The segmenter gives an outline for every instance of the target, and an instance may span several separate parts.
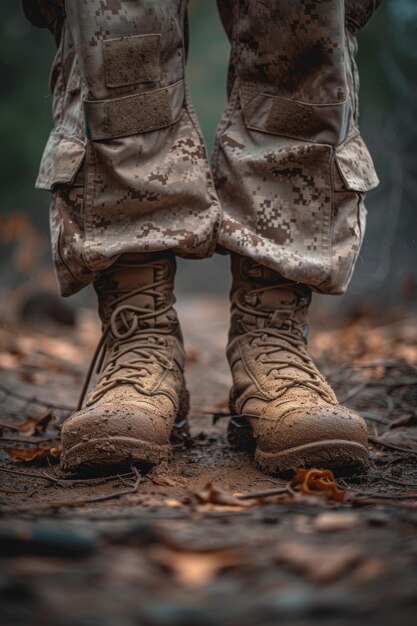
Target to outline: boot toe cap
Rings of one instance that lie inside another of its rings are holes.
[[[334,440],[344,440],[367,445],[367,427],[362,417],[355,412],[339,405],[311,406],[299,407],[287,413],[278,420],[274,415],[274,406],[270,404],[266,408],[259,422],[258,435],[258,440],[265,447],[271,450],[281,450],[321,441]]]
[[[117,465],[132,461],[157,462],[166,456],[169,446],[169,437],[173,420],[173,411],[163,413],[163,406],[157,407],[147,402],[126,402],[116,407],[112,404],[104,401],[80,410],[69,417],[63,424],[61,433],[63,449],[61,463],[64,469],[73,469],[80,466]]]
[[[268,405],[255,430],[257,441],[257,460],[260,467],[269,471],[284,471],[302,466],[309,467],[317,466],[330,468],[347,467],[358,468],[367,466],[367,427],[362,417],[353,411],[338,405],[316,406],[307,406],[290,411],[279,419],[274,418],[274,406]]]

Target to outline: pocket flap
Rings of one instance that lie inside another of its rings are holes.
[[[36,182],[36,188],[41,189],[52,190],[56,184],[71,184],[73,181],[80,167],[85,155],[86,146],[85,142],[75,136],[70,136],[65,134],[65,130],[61,128],[57,128],[51,132],[42,157],[39,173]]]
[[[347,134],[351,108],[350,99],[340,102],[325,104],[312,104],[277,96],[262,93],[258,93],[248,102],[244,103],[244,98],[241,98],[246,126],[251,129],[285,137],[294,138],[303,141],[334,145],[340,144],[345,138]]]
[[[347,189],[357,191],[365,192],[378,187],[379,180],[373,164],[372,158],[365,143],[360,135],[358,134],[344,142],[337,147],[335,153],[336,157],[335,160],[343,182]]]

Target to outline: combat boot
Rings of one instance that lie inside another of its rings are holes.
[[[315,366],[307,352],[308,310],[312,294],[308,287],[290,282],[274,272],[245,257],[232,254],[231,324],[227,352],[234,382],[230,398],[231,410],[236,416],[229,423],[229,441],[240,447],[252,442],[255,447],[255,462],[261,470],[272,473],[285,472],[302,466],[349,470],[362,469],[368,464],[367,443],[367,429],[363,418],[353,411],[338,404],[335,394]]]
[[[185,355],[179,322],[173,306],[175,299],[173,292],[175,269],[175,259],[166,255],[141,261],[122,257],[94,283],[98,295],[100,316],[103,323],[103,334],[87,378],[87,384],[96,369],[96,382],[80,401],[81,408],[65,420],[62,427],[62,467],[66,470],[74,470],[81,467],[116,465],[131,463],[157,463],[168,458],[170,451],[170,437],[175,423],[184,423],[188,409],[188,399],[183,374]]]

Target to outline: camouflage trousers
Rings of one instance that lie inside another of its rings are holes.
[[[186,0],[67,0],[59,34],[59,46],[51,74],[54,126],[43,155],[36,187],[52,191],[51,225],[53,253],[62,293],[68,296],[92,281],[121,254],[171,250],[182,257],[207,258],[216,248],[248,256],[287,277],[324,293],[342,293],[348,285],[363,237],[365,222],[364,194],[379,184],[370,155],[358,131],[358,75],[355,63],[356,33],[369,19],[380,1],[376,0],[219,0],[219,10],[231,43],[227,108],[219,124],[211,169],[201,132],[185,84],[187,32]]]

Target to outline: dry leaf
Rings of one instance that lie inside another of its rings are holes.
[[[10,422],[0,421],[0,428],[10,429],[18,432],[22,435],[28,437],[45,433],[46,430],[51,421],[57,420],[57,417],[49,411],[41,417],[29,417],[22,424],[17,423],[15,424]]]
[[[395,428],[387,430],[377,438],[382,442],[390,443],[391,444],[400,446],[403,448],[407,448],[411,450],[417,450],[417,428],[413,426],[400,426]]]
[[[19,377],[21,381],[26,383],[38,385],[44,385],[48,379],[46,375],[42,372],[23,371],[19,373]]]
[[[184,481],[183,481],[177,477],[175,480],[170,477],[171,471],[168,464],[165,461],[158,466],[155,466],[151,471],[147,473],[147,479],[151,481],[155,485],[175,487],[182,486],[184,485]]]
[[[328,500],[339,502],[343,502],[347,493],[339,488],[335,480],[333,472],[331,470],[309,469],[300,468],[296,470],[296,475],[293,479],[290,484],[291,487],[299,486],[302,494],[307,495],[325,495]]]
[[[363,556],[359,550],[350,546],[327,546],[313,545],[297,541],[288,543],[279,547],[275,554],[275,558],[278,562],[286,565],[295,571],[304,575],[313,582],[320,583],[329,583],[343,576],[362,560]]]
[[[21,434],[29,437],[35,434],[43,434],[46,430],[50,423],[57,420],[57,418],[50,410],[46,414],[40,417],[36,417],[28,418],[23,424],[19,426],[19,431]]]
[[[228,403],[230,402],[228,397],[224,397],[224,398],[216,403],[215,406],[216,409],[223,409],[228,411],[229,409],[230,404]]]
[[[210,483],[208,483],[203,491],[192,494],[197,498],[198,501],[204,504],[209,504],[232,507],[237,507],[240,509],[252,507],[253,503],[242,500],[220,489],[215,487]]]
[[[12,460],[16,462],[19,461],[28,462],[39,459],[51,457],[55,458],[59,458],[61,453],[61,448],[57,447],[50,447],[48,448],[38,447],[27,449],[29,448],[18,448],[6,447],[2,449],[4,449],[9,455]]]
[[[183,503],[181,501],[174,498],[168,498],[164,500],[164,504],[169,507],[175,508],[179,508],[183,507]]]
[[[193,347],[188,347],[186,350],[186,359],[188,364],[192,364],[198,361],[198,357],[199,353],[198,349]]]
[[[390,429],[401,427],[412,427],[417,426],[417,414],[411,414],[413,415],[404,416],[397,419],[391,422],[389,426]]]
[[[329,532],[347,530],[355,527],[361,524],[361,518],[357,513],[349,512],[335,513],[337,512],[326,512],[317,516],[314,521],[314,528],[320,531]]]
[[[389,574],[391,568],[391,564],[379,558],[368,558],[367,560],[360,564],[353,574],[351,582],[359,587],[366,586],[385,575]]]
[[[179,584],[189,587],[199,587],[204,585],[213,579],[218,573],[227,568],[239,565],[244,561],[244,555],[240,550],[234,549],[221,549],[209,551],[181,551],[173,550],[163,546],[155,546],[150,552],[151,559],[158,564],[170,570]]]

